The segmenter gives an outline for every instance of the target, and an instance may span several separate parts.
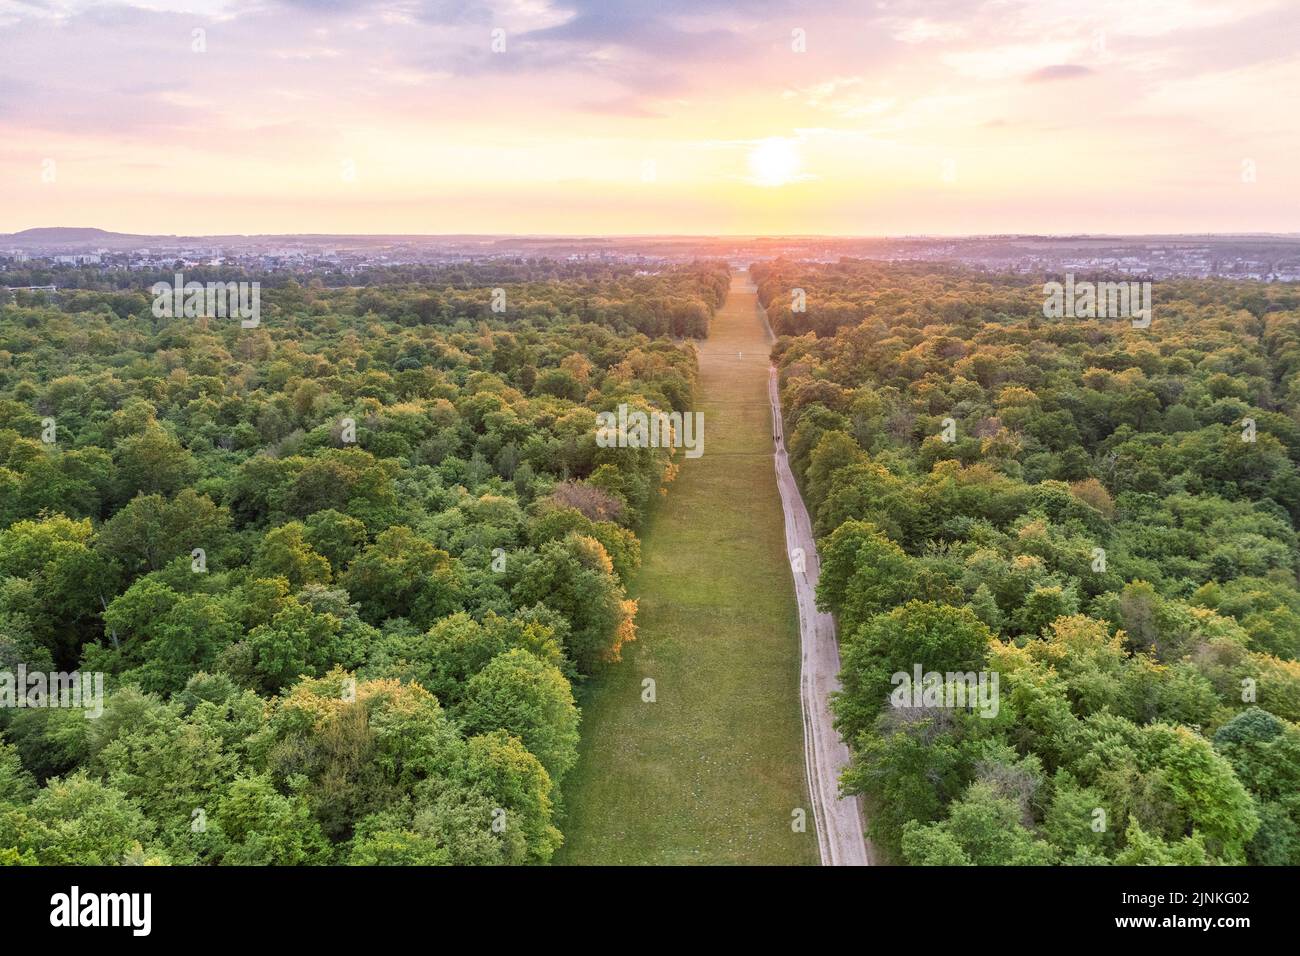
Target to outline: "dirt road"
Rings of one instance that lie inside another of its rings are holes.
[[[777,481],[783,505],[787,546],[798,604],[802,650],[801,689],[808,782],[823,865],[871,865],[874,861],[871,847],[865,840],[861,801],[856,798],[840,798],[838,788],[839,773],[850,763],[850,752],[834,728],[828,703],[830,694],[839,689],[840,660],[833,616],[816,610],[815,591],[819,576],[819,565],[810,518],[790,468],[785,445],[776,367],[769,370],[769,397],[771,405]]]

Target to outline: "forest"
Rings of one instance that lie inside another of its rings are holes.
[[[705,263],[644,273],[620,266],[522,262],[377,271],[359,286],[276,274],[220,277],[263,281],[260,324],[252,329],[225,318],[156,318],[150,311],[152,275],[100,269],[23,270],[0,276],[5,285],[59,284],[58,293],[11,291],[0,303],[0,671],[103,673],[102,715],[49,706],[0,708],[0,864],[121,864],[217,865],[546,863],[561,843],[564,777],[575,763],[581,724],[572,689],[636,639],[636,606],[624,585],[641,560],[637,531],[677,472],[672,449],[597,448],[594,413],[625,402],[637,410],[687,411],[697,376],[694,346],[729,285],[726,266]],[[504,290],[505,311],[492,308],[492,290]]]
[[[791,458],[814,520],[823,564],[817,602],[839,618],[843,688],[833,702],[837,725],[854,754],[841,786],[864,797],[870,838],[888,862],[919,865],[1300,864],[1300,561],[1300,292],[1295,285],[1190,279],[1156,282],[1151,326],[1137,329],[1123,319],[1044,319],[1042,281],[951,267],[845,261],[819,265],[777,260],[750,268],[780,340],[775,347]],[[891,680],[918,665],[939,673],[993,672],[1001,678],[995,717],[967,708],[891,706]]]
[[[598,447],[594,413],[618,407],[685,413],[696,400],[696,346],[728,292],[729,268],[715,261],[645,270],[608,263],[522,259],[374,269],[363,276],[245,275],[262,284],[261,321],[156,317],[150,309],[153,274],[87,267],[25,268],[0,276],[7,285],[59,285],[59,292],[0,292],[0,672],[103,674],[102,714],[55,706],[0,707],[0,864],[471,865],[547,863],[563,842],[565,776],[575,767],[582,726],[574,689],[616,662],[636,633],[636,604],[627,587],[641,560],[640,534],[681,467],[680,451]],[[954,265],[773,260],[750,267],[773,328],[789,454],[811,514],[822,563],[817,603],[837,617],[844,672],[832,709],[853,757],[841,787],[864,800],[869,836],[882,862],[916,865],[1300,864],[1300,291],[1293,285],[1191,279],[1155,283],[1152,323],[1044,317],[1042,282]],[[996,708],[896,705],[896,675],[923,672],[996,674]]]

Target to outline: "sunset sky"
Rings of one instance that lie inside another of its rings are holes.
[[[1038,0],[1032,2],[703,0],[434,0],[0,0],[0,232],[55,225],[176,234],[277,232],[835,234],[1300,231],[1300,5],[1293,0]]]

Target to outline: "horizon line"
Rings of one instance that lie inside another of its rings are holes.
[[[1285,232],[1255,230],[1233,231],[1159,232],[1127,232],[1105,233],[1077,232],[1051,233],[1028,231],[1020,232],[972,233],[741,233],[708,232],[694,233],[550,233],[523,232],[467,233],[463,232],[441,233],[352,232],[346,233],[314,232],[198,233],[155,233],[123,232],[92,226],[33,226],[0,234],[5,239],[31,232],[63,230],[101,232],[105,237],[191,239],[294,237],[393,239],[479,239],[600,240],[705,240],[709,239],[756,240],[1004,239],[1011,238],[1078,239],[1110,239],[1216,237],[1300,238],[1300,230]]]

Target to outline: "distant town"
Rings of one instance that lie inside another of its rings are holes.
[[[0,236],[0,267],[30,275],[32,288],[55,286],[73,270],[89,267],[154,273],[166,269],[218,268],[260,273],[284,273],[348,278],[383,267],[529,259],[612,262],[651,270],[659,264],[721,257],[739,265],[779,257],[831,263],[846,258],[897,261],[951,262],[991,271],[1047,275],[1066,271],[1120,273],[1156,279],[1168,277],[1216,277],[1274,282],[1300,281],[1300,234],[1270,235],[1074,236],[1005,235],[1001,236],[862,238],[840,237],[624,237],[339,235],[183,236],[135,235],[79,228],[37,228]]]

